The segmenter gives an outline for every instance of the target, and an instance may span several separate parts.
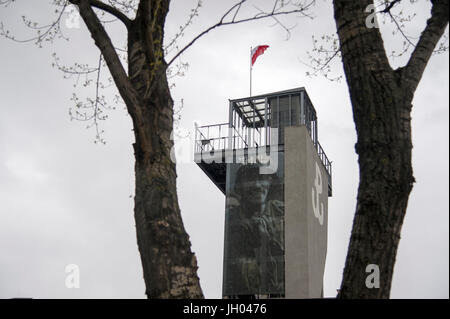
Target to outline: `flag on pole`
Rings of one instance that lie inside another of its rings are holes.
[[[252,49],[251,54],[251,66],[253,66],[258,56],[262,55],[264,52],[269,46],[267,45],[260,45]]]

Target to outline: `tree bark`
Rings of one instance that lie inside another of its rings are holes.
[[[431,54],[448,24],[448,1],[433,1],[432,17],[418,44],[426,42],[426,48],[420,49],[422,59],[416,59],[417,47],[407,67],[393,70],[386,55],[381,34],[377,28],[370,28],[365,25],[368,14],[364,11],[374,1],[370,0],[334,0],[334,12],[341,49],[343,63],[349,90],[358,139],[355,148],[358,155],[360,176],[355,217],[340,291],[338,298],[389,298],[395,261],[403,222],[414,181],[411,159],[412,146],[411,135],[411,112],[413,95]],[[379,270],[379,286],[376,285],[377,279],[370,276],[373,268],[366,268],[370,265],[376,265]]]
[[[164,22],[169,9],[170,0],[141,0],[136,14],[136,18],[132,21],[122,17],[128,31],[128,76],[125,71],[104,28],[92,8],[96,4],[88,0],[70,0],[79,7],[81,15],[97,45],[102,53],[114,80],[132,118],[135,137],[134,149],[135,153],[135,216],[138,245],[142,264],[147,298],[204,298],[199,282],[196,257],[191,250],[191,244],[183,224],[176,191],[176,168],[170,157],[170,151],[173,146],[171,135],[173,127],[173,104],[166,76],[166,63],[164,59],[163,48]],[[110,13],[115,11],[109,8]]]
[[[164,60],[162,43],[165,17],[168,11],[169,1],[141,1],[137,16],[130,29],[128,40],[129,74],[132,84],[142,99],[139,126],[135,131],[136,141],[134,145],[136,162],[135,167],[136,188],[135,203],[135,214],[138,244],[144,271],[144,277],[147,289],[146,293],[149,298],[203,298],[197,274],[197,261],[191,249],[189,238],[184,228],[178,203],[176,188],[176,168],[170,157],[170,151],[173,146],[171,135],[173,127],[173,104],[166,76],[166,64]]]

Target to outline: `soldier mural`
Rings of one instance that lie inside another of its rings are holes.
[[[226,216],[227,257],[225,267],[227,287],[225,289],[227,295],[251,295],[256,291],[261,294],[284,294],[284,200],[282,179],[276,174],[260,174],[259,165],[255,164],[247,165],[235,165],[231,170],[235,172],[234,185],[230,185],[232,189],[227,197]]]

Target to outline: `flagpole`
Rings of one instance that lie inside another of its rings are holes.
[[[252,46],[250,49],[250,98],[252,95]]]

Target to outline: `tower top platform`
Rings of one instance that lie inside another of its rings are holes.
[[[229,100],[229,121],[225,123],[201,126],[197,126],[195,132],[195,139],[194,160],[223,193],[225,193],[226,165],[225,155],[227,150],[231,152],[238,150],[267,149],[275,145],[280,152],[284,147],[284,127],[306,125],[313,144],[328,175],[329,185],[329,193],[331,197],[332,189],[331,180],[332,170],[331,163],[325,153],[318,140],[318,121],[316,111],[304,87],[299,87],[292,89],[254,96]]]

